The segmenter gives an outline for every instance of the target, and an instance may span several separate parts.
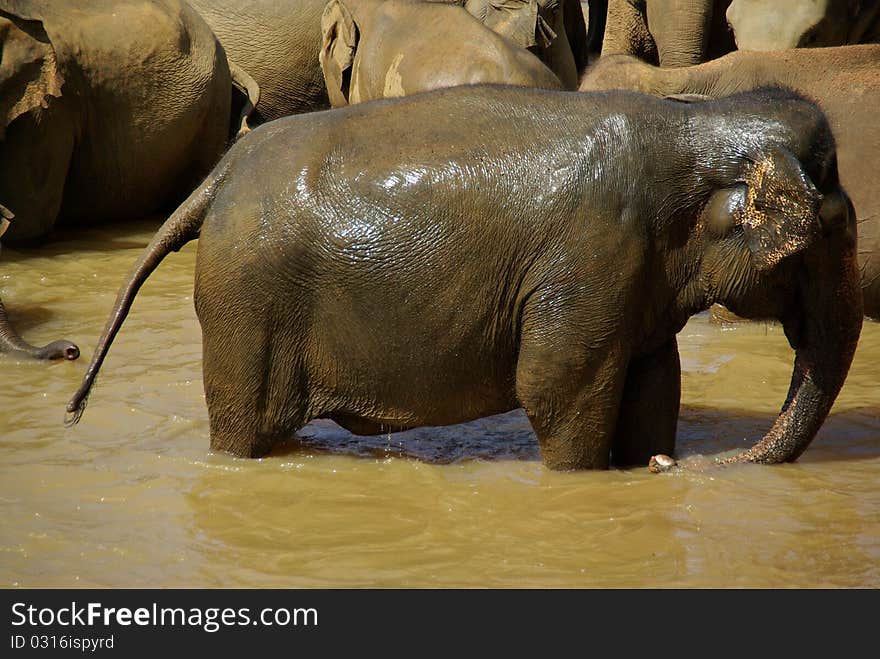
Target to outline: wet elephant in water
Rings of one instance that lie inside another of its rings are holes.
[[[845,380],[860,334],[862,315],[855,248],[855,217],[838,180],[831,128],[816,105],[789,91],[766,91],[690,105],[628,92],[580,94],[504,86],[463,86],[278,120],[259,127],[232,148],[204,183],[162,226],[124,283],[81,387],[67,406],[73,423],[79,420],[98,371],[142,284],[168,253],[199,237],[194,298],[203,334],[203,370],[212,448],[241,456],[259,457],[314,418],[329,418],[358,433],[456,423],[523,406],[538,437],[544,462],[551,469],[606,468],[610,462],[635,465],[674,448],[680,393],[680,368],[676,337],[690,316],[720,301],[745,317],[780,319],[796,355],[789,396],[774,426],[754,448],[727,460],[783,463],[798,458],[816,434]]]
[[[335,107],[381,98],[397,97],[438,88],[466,84],[497,83],[562,90],[562,83],[550,69],[525,49],[516,46],[477,21],[460,6],[434,3],[415,3],[410,0],[329,0],[322,18],[323,42],[320,59],[331,104]],[[418,31],[412,31],[412,25],[422,25]]]
[[[766,86],[785,86],[800,92],[815,100],[827,115],[834,132],[841,183],[852,199],[858,219],[859,253],[865,312],[870,317],[880,320],[880,184],[880,127],[875,116],[880,103],[880,45],[857,45],[832,48],[798,49],[774,52],[737,51],[722,58],[693,67],[670,69],[654,67],[630,57],[603,57],[582,81],[581,91],[628,89],[659,96],[698,94],[718,97]]]

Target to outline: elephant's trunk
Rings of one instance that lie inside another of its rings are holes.
[[[74,360],[78,358],[80,353],[79,348],[74,344],[65,340],[55,341],[43,347],[36,347],[26,342],[14,329],[9,321],[8,315],[1,299],[0,301],[0,352],[7,352],[23,354],[36,359],[61,359]]]
[[[647,7],[647,24],[657,46],[660,67],[683,67],[697,65],[705,60],[708,47],[708,40],[713,18],[713,2],[692,3],[658,3],[648,2]]]
[[[750,449],[732,457],[721,460],[722,463],[741,462],[778,463],[795,461],[809,445],[827,416],[845,380],[857,345],[862,324],[862,298],[853,236],[841,235],[854,233],[854,226],[850,220],[846,230],[816,246],[815,252],[805,256],[808,262],[799,287],[803,311],[802,320],[785,323],[786,333],[797,349],[790,389],[781,413],[766,436]]]

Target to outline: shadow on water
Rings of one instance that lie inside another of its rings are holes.
[[[537,439],[523,410],[516,410],[463,424],[443,427],[426,427],[371,436],[357,436],[328,420],[315,420],[297,433],[298,440],[281,444],[271,453],[274,457],[303,452],[380,459],[393,457],[413,459],[430,464],[450,464],[472,460],[489,461],[541,461]],[[746,411],[687,406],[680,411],[676,456],[680,458],[717,455],[744,450],[757,442],[772,425],[776,415]],[[848,410],[829,416],[813,443],[801,458],[801,462],[830,462],[842,460],[868,460],[880,457],[880,439],[878,432],[880,409],[867,407]]]
[[[145,240],[134,236],[154,233],[166,218],[160,214],[136,220],[128,220],[82,227],[58,227],[48,237],[33,244],[8,245],[4,243],[0,255],[0,268],[3,262],[19,262],[34,258],[47,258],[70,255],[83,251],[106,253],[132,249],[141,249],[147,245],[149,238]]]
[[[20,333],[27,332],[27,331],[40,326],[59,317],[57,312],[47,307],[27,303],[21,304],[14,300],[14,307],[12,303],[7,310],[10,322]]]

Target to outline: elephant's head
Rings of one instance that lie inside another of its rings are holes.
[[[585,68],[587,61],[587,32],[582,10],[579,0],[460,0],[466,10],[488,27],[521,47],[532,50],[562,81],[567,88],[576,88],[579,73]]]
[[[688,124],[694,132],[712,125],[713,136],[691,166],[705,187],[698,201],[694,253],[693,292],[702,298],[701,308],[719,301],[736,314],[747,318],[780,320],[796,356],[789,394],[772,429],[755,447],[725,461],[781,462],[794,460],[806,449],[827,415],[845,379],[858,341],[862,322],[862,299],[856,255],[856,218],[851,204],[838,179],[834,141],[826,119],[816,106],[790,93],[777,90],[759,92],[764,103],[733,121],[733,98],[688,106],[697,112]]]
[[[44,28],[42,21],[28,15],[22,16],[9,11],[15,3],[0,0],[0,140],[3,139],[10,124],[20,116],[47,108],[51,98],[60,97],[64,78],[60,72],[55,49]]]
[[[872,23],[880,20],[880,3],[848,0],[776,0],[769,2],[762,0],[733,0],[727,11],[727,19],[734,32],[738,48],[742,50],[780,50],[799,47],[822,47],[861,42],[865,31]]]

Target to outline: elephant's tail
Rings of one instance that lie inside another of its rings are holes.
[[[111,344],[126,318],[138,291],[147,278],[170,252],[177,251],[198,236],[208,209],[223,182],[227,167],[219,166],[212,174],[162,225],[133,268],[118,294],[114,308],[109,318],[82,383],[67,405],[66,427],[77,423],[83,414],[92,387]]]
[[[252,117],[259,102],[261,90],[257,82],[243,69],[231,60],[227,59],[233,86],[234,93],[243,96],[242,108],[234,127],[236,131],[235,137],[236,140],[252,130],[248,122]]]

